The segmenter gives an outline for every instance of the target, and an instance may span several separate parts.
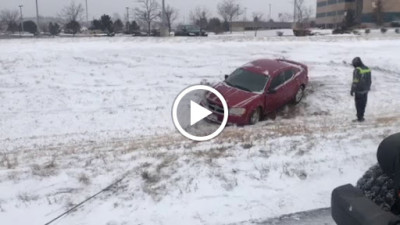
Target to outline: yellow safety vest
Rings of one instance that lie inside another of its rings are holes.
[[[363,75],[367,73],[370,73],[371,71],[369,68],[365,69],[363,69],[360,67],[355,68],[360,72],[361,75]]]
[[[371,70],[369,68],[365,69],[363,69],[360,67],[355,68],[358,70],[361,75],[364,75],[371,72]],[[355,83],[358,83],[359,81],[360,80],[356,78],[352,81]]]

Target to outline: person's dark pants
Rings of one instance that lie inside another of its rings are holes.
[[[355,103],[357,111],[357,116],[358,120],[363,120],[364,118],[365,109],[367,104],[368,94],[369,93],[355,93]]]

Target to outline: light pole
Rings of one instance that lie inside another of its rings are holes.
[[[127,14],[126,21],[127,19],[126,24],[126,30],[129,35],[130,33],[130,26],[131,28],[130,23],[129,8],[130,7],[126,7]]]
[[[166,37],[164,36],[169,36],[169,32],[166,25],[167,25],[166,20],[165,4],[165,0],[162,0],[162,20],[161,33],[160,31],[161,35],[161,36]]]
[[[271,19],[271,12],[272,8],[270,7],[272,7],[270,2],[269,7],[269,22]]]
[[[297,4],[297,0],[294,0],[294,9],[293,16],[293,20],[294,26],[296,23],[296,17],[297,9],[296,11]]]
[[[131,21],[130,20],[129,11],[129,7],[126,7],[127,15],[127,22]]]
[[[22,9],[23,5],[19,5],[20,11],[20,21],[21,27],[20,36],[22,36],[21,32],[21,30],[23,34],[24,32],[23,17]]]
[[[88,14],[88,1],[86,0],[86,22],[88,27],[89,27],[89,23]]]
[[[37,24],[37,31],[40,36],[40,29],[39,26],[40,28],[39,23],[39,11],[38,4],[38,0],[36,0],[36,10]]]

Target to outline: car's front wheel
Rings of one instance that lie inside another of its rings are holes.
[[[260,108],[256,108],[251,114],[250,117],[249,122],[252,126],[253,125],[259,122],[260,120],[261,115],[261,111]]]
[[[306,86],[302,85],[297,92],[293,100],[293,103],[296,104],[301,103],[299,102],[303,99],[305,92],[305,87]]]

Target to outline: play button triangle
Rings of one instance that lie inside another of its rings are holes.
[[[203,119],[212,114],[212,112],[196,103],[192,101],[190,101],[190,125],[192,126]]]

